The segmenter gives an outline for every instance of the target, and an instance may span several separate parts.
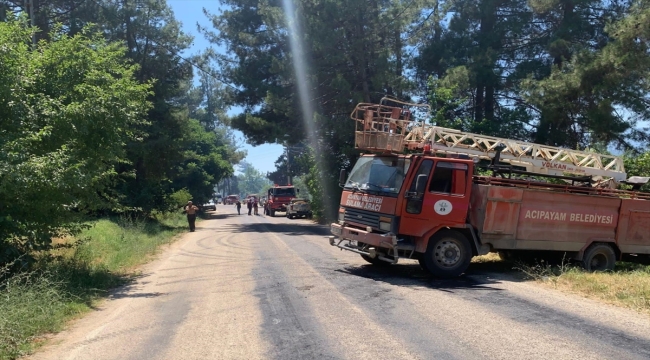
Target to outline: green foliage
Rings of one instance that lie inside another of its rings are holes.
[[[465,131],[471,131],[472,120],[467,118],[461,108],[469,100],[458,90],[467,87],[468,74],[466,68],[461,66],[448,71],[447,76],[441,79],[436,79],[431,76],[428,83],[429,90],[428,99],[432,107],[432,121],[435,125]]]
[[[312,209],[316,218],[321,222],[327,222],[336,219],[341,196],[341,190],[338,184],[338,179],[339,171],[329,171],[331,165],[327,163],[327,155],[309,152],[307,158],[309,166],[309,170],[301,179],[306,185],[312,201]],[[331,191],[323,191],[328,188]],[[319,166],[318,162],[324,165]]]
[[[196,203],[204,202],[211,198],[215,184],[224,177],[232,175],[233,169],[231,163],[226,160],[229,155],[227,147],[219,142],[218,134],[214,131],[206,130],[203,125],[196,120],[189,120],[189,127],[184,139],[184,158],[181,164],[177,167],[172,187],[187,189],[192,196],[192,198]]]
[[[169,211],[174,211],[179,209],[186,205],[188,201],[192,200],[192,194],[185,188],[182,189],[174,192],[174,193],[167,195],[165,203],[167,204]]]
[[[305,180],[305,176],[304,175],[302,176],[293,178],[293,185],[300,191],[298,195],[298,197],[303,198],[309,200],[311,200],[313,197],[310,192],[310,188]]]
[[[241,174],[237,175],[239,191],[241,196],[246,196],[250,194],[259,194],[271,185],[270,181],[259,171],[253,167],[250,163],[244,161],[239,164]]]
[[[294,178],[308,172],[311,165],[309,155],[309,151],[308,147],[302,144],[295,146],[289,146],[285,152],[275,161],[276,169],[275,171],[271,172],[266,175],[269,180],[275,184],[286,184],[290,175],[293,179]]]
[[[650,151],[646,151],[640,154],[630,153],[626,153],[623,158],[624,162],[625,169],[629,177],[634,176],[650,177]],[[650,191],[650,184],[645,184],[647,185],[642,186],[641,190],[646,191]]]
[[[137,84],[133,77],[138,68],[124,60],[125,49],[117,44],[109,44],[101,38],[83,32],[70,38],[59,31],[51,34],[52,42],[40,42],[36,51],[30,51],[28,46],[31,30],[21,21],[0,22],[0,66],[3,70],[0,76],[0,118],[1,122],[0,146],[0,263],[30,251],[49,248],[51,238],[79,230],[78,221],[84,213],[114,205],[116,199],[110,195],[110,189],[116,179],[115,166],[126,161],[125,143],[139,141],[134,127],[145,124],[143,116],[148,109],[149,84]]]
[[[648,1],[619,2],[554,0],[512,1],[464,0],[439,2],[428,12],[434,19],[433,32],[424,37],[414,64],[421,79],[427,79],[428,93],[436,111],[437,123],[485,134],[574,148],[583,148],[599,142],[623,148],[643,147],[649,138],[637,122],[648,118],[649,55],[648,50]]]
[[[311,206],[314,216],[318,219],[324,217],[325,201],[326,203],[325,194],[322,190],[324,186],[322,182],[323,177],[315,163],[314,157],[312,154],[309,158],[311,161],[311,165],[308,173],[304,177],[304,181],[307,186],[309,192],[312,196],[311,201]]]

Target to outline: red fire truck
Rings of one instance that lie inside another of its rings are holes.
[[[277,211],[286,212],[287,206],[292,199],[296,198],[296,194],[300,191],[294,188],[292,185],[280,186],[276,184],[268,190],[267,195],[267,200],[264,207],[265,214],[274,217]]]
[[[230,205],[234,205],[239,199],[239,195],[228,195],[224,201],[224,204]]]
[[[616,261],[624,254],[650,254],[650,194],[637,191],[649,178],[634,177],[627,179],[621,159],[617,157],[472,134],[412,121],[408,106],[413,104],[387,105],[360,103],[351,114],[357,125],[355,146],[369,153],[361,156],[346,179],[345,172],[341,172],[340,182],[344,189],[339,209],[338,222],[331,224],[330,244],[359,254],[367,261],[374,264],[397,263],[400,258],[418,259],[423,268],[440,277],[460,276],[468,267],[472,257],[490,252],[541,251],[563,252],[582,263],[587,270],[613,270]],[[489,159],[491,176],[479,176],[474,172],[480,162]],[[633,190],[615,190],[615,184],[627,183]]]

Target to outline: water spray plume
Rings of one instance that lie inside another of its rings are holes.
[[[315,124],[315,111],[311,100],[315,98],[310,89],[310,83],[307,74],[307,60],[304,51],[304,42],[300,35],[303,34],[300,22],[300,18],[297,14],[293,0],[283,0],[283,8],[289,31],[290,46],[293,60],[293,64],[296,82],[304,127],[310,147],[314,150],[316,165],[320,174],[327,174],[319,154],[322,154]],[[329,209],[329,202],[325,199],[327,194],[332,194],[329,183],[326,179],[320,179],[322,189],[325,209],[325,214],[331,214],[333,209]]]

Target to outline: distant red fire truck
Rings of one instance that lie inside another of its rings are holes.
[[[267,200],[264,206],[265,214],[274,217],[276,212],[287,212],[287,206],[291,200],[296,198],[296,194],[300,191],[291,185],[281,186],[276,184],[268,190],[267,195]]]

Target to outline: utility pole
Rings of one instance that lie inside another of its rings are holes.
[[[290,159],[289,157],[290,155],[289,147],[287,144],[285,148],[286,148],[287,166],[287,171],[288,185],[290,185],[292,184],[291,179]]]

